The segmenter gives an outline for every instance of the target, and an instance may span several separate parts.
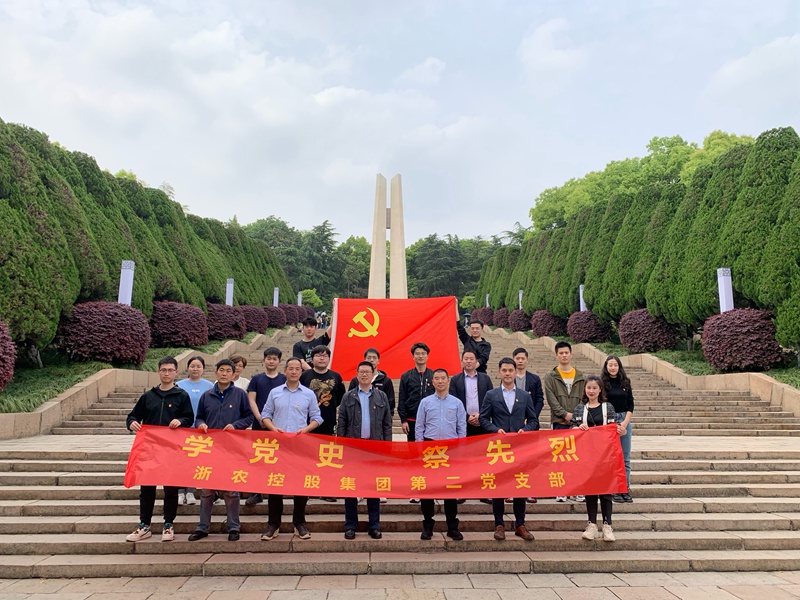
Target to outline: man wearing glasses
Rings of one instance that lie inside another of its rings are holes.
[[[138,432],[143,424],[150,425],[167,426],[173,429],[180,427],[190,427],[194,419],[194,414],[188,393],[173,383],[177,373],[177,361],[172,357],[164,357],[158,363],[159,385],[154,387],[141,396],[127,418],[126,424],[128,429],[134,433]],[[150,529],[156,496],[156,486],[144,486],[140,487],[140,524],[126,539],[132,543],[149,538],[152,534]],[[172,541],[174,537],[173,523],[177,515],[179,487],[164,486],[164,524],[161,541]]]

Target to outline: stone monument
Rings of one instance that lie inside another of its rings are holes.
[[[390,206],[387,208],[387,182],[384,176],[378,174],[376,178],[375,206],[374,214],[368,298],[386,298],[386,258],[387,228],[390,232],[389,289],[389,298],[398,299],[408,298],[406,261],[405,250],[401,176],[397,174],[391,180],[391,191]]]

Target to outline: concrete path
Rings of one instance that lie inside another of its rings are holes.
[[[779,600],[800,598],[800,571],[785,572],[565,574],[385,575],[210,577],[0,580],[0,600],[160,600],[165,599],[206,600],[337,600],[670,600],[762,599]]]

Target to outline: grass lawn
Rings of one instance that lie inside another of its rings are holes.
[[[100,370],[117,366],[124,368],[151,371],[157,371],[157,361],[164,356],[175,356],[187,350],[192,350],[212,354],[221,348],[227,341],[212,341],[205,345],[195,348],[151,348],[144,363],[140,366],[132,365],[114,365],[97,361],[85,362],[71,362],[62,354],[52,351],[43,352],[41,357],[46,366],[42,369],[32,368],[23,368],[15,369],[14,378],[4,392],[0,392],[0,413],[23,412],[33,411],[44,403]],[[242,340],[249,344],[256,336],[257,332],[250,332]],[[277,330],[268,328],[266,335],[270,336]]]

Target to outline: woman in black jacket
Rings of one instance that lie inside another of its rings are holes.
[[[630,379],[626,374],[620,360],[617,356],[609,355],[604,364],[601,375],[603,381],[605,393],[608,400],[613,406],[620,420],[620,424],[625,428],[625,432],[620,438],[625,464],[627,484],[627,492],[622,494],[613,494],[612,499],[616,503],[633,502],[630,492],[630,460],[632,431],[631,420],[634,409],[634,401]]]

